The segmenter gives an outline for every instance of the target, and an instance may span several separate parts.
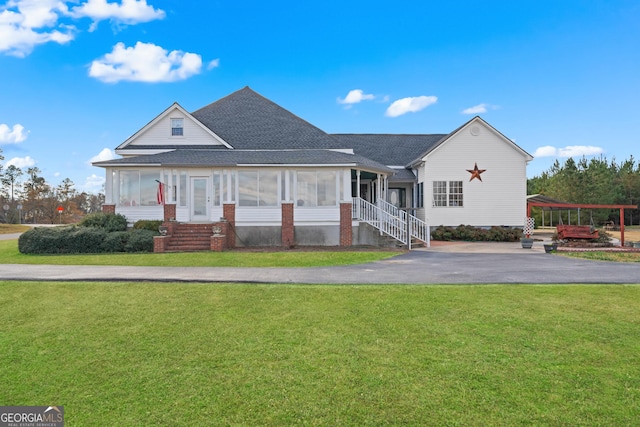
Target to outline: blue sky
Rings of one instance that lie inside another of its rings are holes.
[[[104,179],[104,170],[90,166],[90,161],[112,157],[114,148],[176,101],[191,112],[247,85],[268,98],[329,133],[448,133],[478,114],[536,158],[527,167],[530,178],[548,169],[555,160],[605,155],[609,160],[640,159],[640,4],[637,0],[439,1],[316,1],[54,0],[0,0],[0,145],[7,165],[38,166],[49,183],[55,185],[68,176],[79,190],[99,191]]]

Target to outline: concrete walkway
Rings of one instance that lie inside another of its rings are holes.
[[[161,267],[83,266],[29,265],[0,265],[0,280],[89,281],[157,281],[271,283],[330,284],[480,284],[503,283],[508,284],[531,283],[539,284],[576,283],[593,283],[640,284],[640,263],[612,263],[569,258],[545,253],[541,242],[535,242],[533,249],[522,249],[519,243],[462,243],[443,245],[436,244],[430,248],[412,251],[386,260],[354,266],[298,268]]]

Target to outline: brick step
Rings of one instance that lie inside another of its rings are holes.
[[[209,239],[205,240],[183,239],[173,240],[173,239],[166,243],[169,245],[175,246],[186,245],[191,245],[208,246],[210,245],[210,241]]]
[[[191,245],[183,246],[176,246],[168,245],[166,248],[166,252],[187,252],[204,251],[208,251],[210,250],[210,246],[202,247],[204,246],[195,246]]]
[[[206,250],[210,249],[210,240],[203,241],[205,240],[179,240],[175,241],[173,240],[167,243],[167,250]]]
[[[211,236],[181,236],[175,237],[177,236],[171,236],[169,239],[169,243],[173,244],[174,243],[190,243],[192,242],[198,244],[198,243],[202,243],[202,244],[210,242]]]
[[[212,233],[204,234],[206,233],[175,233],[171,235],[172,240],[173,239],[193,239],[191,238],[200,239],[209,239],[212,235]]]

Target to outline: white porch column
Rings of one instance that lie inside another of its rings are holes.
[[[356,178],[357,183],[356,188],[356,194],[358,198],[361,198],[361,192],[360,194],[361,188],[360,190],[361,180],[361,172],[362,171],[358,170],[356,172]]]
[[[290,177],[290,170],[285,170],[284,176],[283,179],[285,179],[285,183],[284,187],[285,191],[284,198],[285,201],[289,202],[293,199],[291,199]]]
[[[105,204],[114,204],[115,198],[113,194],[113,187],[114,177],[115,171],[111,168],[106,168],[105,179]]]
[[[230,204],[231,200],[231,175],[229,170],[223,170],[223,176],[225,176],[226,186],[226,195],[225,202]]]

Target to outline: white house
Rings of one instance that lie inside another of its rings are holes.
[[[206,240],[211,236],[211,223],[223,226],[224,246],[295,245],[332,245],[376,244],[378,235],[389,235],[407,244],[411,236],[427,242],[429,226],[458,225],[522,227],[526,213],[526,166],[531,156],[479,117],[475,117],[450,134],[405,135],[375,134],[328,134],[246,87],[190,114],[176,102],[116,148],[119,159],[93,163],[106,169],[105,211],[123,214],[131,223],[141,219],[162,219],[170,226],[168,236],[156,250],[179,250],[178,228],[191,226],[191,234],[197,234],[195,224],[205,224]]]

